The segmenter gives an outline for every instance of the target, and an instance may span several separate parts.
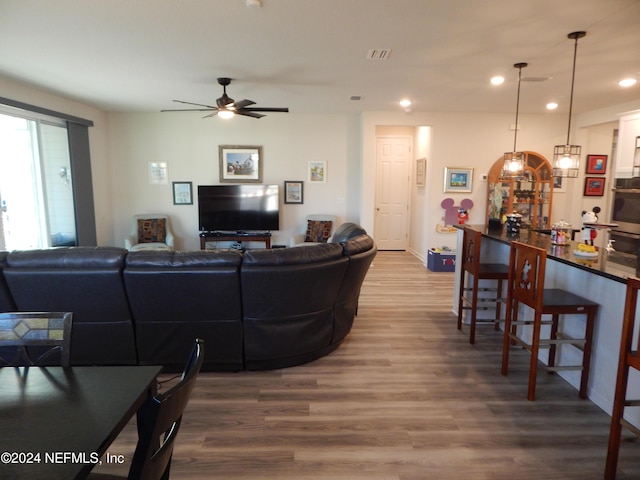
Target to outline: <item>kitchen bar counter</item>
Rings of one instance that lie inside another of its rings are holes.
[[[626,279],[639,273],[634,266],[615,263],[617,259],[616,252],[610,252],[599,248],[597,257],[591,258],[577,256],[573,253],[579,242],[573,241],[567,246],[553,246],[549,235],[523,229],[516,240],[546,249],[548,253],[546,267],[545,284],[546,288],[561,288],[595,301],[600,305],[597,315],[593,342],[590,378],[587,394],[591,401],[610,414],[612,409],[620,343],[626,288]],[[490,232],[485,225],[467,225],[483,234],[482,250],[481,255],[485,262],[508,264],[512,238],[501,232]],[[454,311],[456,315],[458,302],[457,293],[459,287],[463,229],[461,224],[458,231],[456,269],[454,292]],[[578,390],[580,371],[565,371],[558,374]],[[576,332],[583,326],[582,318],[572,315],[566,315],[563,320],[570,333],[575,323]],[[562,363],[574,363],[579,354],[569,349],[561,352]],[[631,412],[627,419],[637,426],[640,426],[640,412]],[[630,385],[640,385],[640,376],[633,371]],[[545,361],[546,350],[542,350],[540,360]],[[523,385],[523,399],[526,398],[526,385]],[[500,366],[496,364],[496,374],[500,374]]]
[[[467,225],[475,230],[480,231],[484,236],[496,241],[509,245],[514,240],[534,246],[546,249],[548,258],[610,279],[619,282],[626,283],[626,279],[630,276],[640,276],[640,265],[629,265],[628,259],[623,259],[621,255],[615,251],[609,252],[602,248],[597,248],[598,257],[587,257],[575,255],[574,251],[578,248],[579,241],[570,241],[568,245],[552,245],[550,235],[526,229],[522,229],[519,237],[510,237],[504,231],[496,232],[489,231],[485,225]],[[502,263],[508,263],[508,257]]]

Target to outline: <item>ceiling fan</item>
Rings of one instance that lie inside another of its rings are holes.
[[[172,100],[175,102],[190,105],[200,106],[206,108],[163,110],[161,112],[178,111],[211,111],[211,113],[202,118],[211,117],[217,115],[223,118],[230,118],[237,114],[257,118],[261,118],[266,116],[258,112],[289,112],[288,108],[253,107],[247,108],[255,104],[255,102],[247,99],[236,101],[228,96],[226,92],[226,88],[231,82],[231,78],[223,77],[217,79],[218,83],[223,87],[223,95],[216,100],[216,106],[207,105],[177,100]]]

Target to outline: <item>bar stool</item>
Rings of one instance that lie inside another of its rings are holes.
[[[633,340],[638,292],[640,288],[640,279],[631,276],[627,281],[626,299],[624,312],[618,368],[613,407],[604,480],[614,480],[616,476],[618,457],[621,438],[621,431],[623,426],[640,437],[640,430],[623,419],[625,406],[640,406],[640,399],[627,399],[627,390],[629,366],[640,372],[640,358],[638,354],[638,345],[640,341],[640,332],[637,339]]]
[[[481,243],[482,233],[465,225],[463,232],[463,246],[459,295],[457,328],[461,331],[463,310],[471,310],[469,341],[471,345],[475,343],[476,324],[494,324],[497,331],[499,327],[502,297],[502,282],[508,278],[508,266],[503,264],[487,263],[481,263]],[[479,303],[491,303],[495,304],[495,319],[477,319],[477,311],[493,308],[493,306],[478,306]],[[479,280],[496,280],[498,285],[494,288],[479,288]],[[483,297],[478,296],[479,291],[486,292],[495,292],[495,296]],[[465,286],[467,276],[472,278],[471,287]],[[466,295],[469,291],[471,295]]]
[[[585,399],[587,394],[593,332],[598,304],[562,289],[544,289],[546,261],[546,250],[515,241],[511,243],[507,300],[507,310],[504,330],[502,360],[502,375],[508,375],[509,354],[511,345],[516,343],[531,353],[528,384],[528,400],[535,401],[535,395],[538,361],[539,348],[549,348],[549,352],[547,370],[551,372],[562,370],[582,370],[578,397]],[[559,329],[559,314],[580,314],[587,315],[583,339],[570,337]],[[556,350],[558,345],[570,345],[582,351],[582,365],[556,365]],[[534,310],[533,320],[518,320],[518,312],[520,302]],[[518,335],[518,326],[532,325],[531,344]],[[548,339],[541,338],[542,325],[550,325],[550,334]],[[542,315],[551,315],[551,320],[543,320]]]

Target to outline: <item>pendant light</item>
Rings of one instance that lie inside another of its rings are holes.
[[[554,149],[553,172],[553,177],[563,177],[574,178],[578,177],[579,171],[579,164],[581,152],[581,145],[570,145],[570,134],[575,75],[578,39],[585,37],[587,32],[582,31],[578,31],[568,34],[569,39],[575,40],[574,50],[573,65],[568,124],[567,140],[565,145],[556,145]]]
[[[514,67],[519,69],[515,123],[514,134],[514,142],[513,151],[504,154],[504,163],[502,173],[502,177],[518,177],[523,175],[525,163],[525,156],[524,152],[519,152],[516,150],[518,127],[520,93],[521,79],[522,68],[528,67],[527,63],[522,62],[514,64]]]

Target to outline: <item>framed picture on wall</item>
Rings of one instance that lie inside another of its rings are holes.
[[[158,185],[167,184],[168,182],[168,167],[166,162],[149,162],[149,183]]]
[[[220,172],[219,179],[221,183],[260,183],[262,179],[263,165],[264,161],[261,146],[243,146],[219,145],[219,166]]]
[[[308,181],[312,183],[326,183],[327,179],[327,163],[324,161],[309,161],[308,164]]]
[[[587,155],[586,170],[586,174],[606,174],[607,160],[607,155]]]
[[[172,182],[173,190],[173,205],[193,205],[192,186],[192,182]]]
[[[459,167],[445,167],[444,172],[444,192],[462,192],[467,193],[472,192],[473,168]]]
[[[426,158],[421,158],[416,160],[416,186],[425,186],[426,170]]]
[[[604,196],[605,181],[605,177],[586,177],[585,179],[584,196]]]
[[[284,181],[284,204],[303,204],[303,181]]]

